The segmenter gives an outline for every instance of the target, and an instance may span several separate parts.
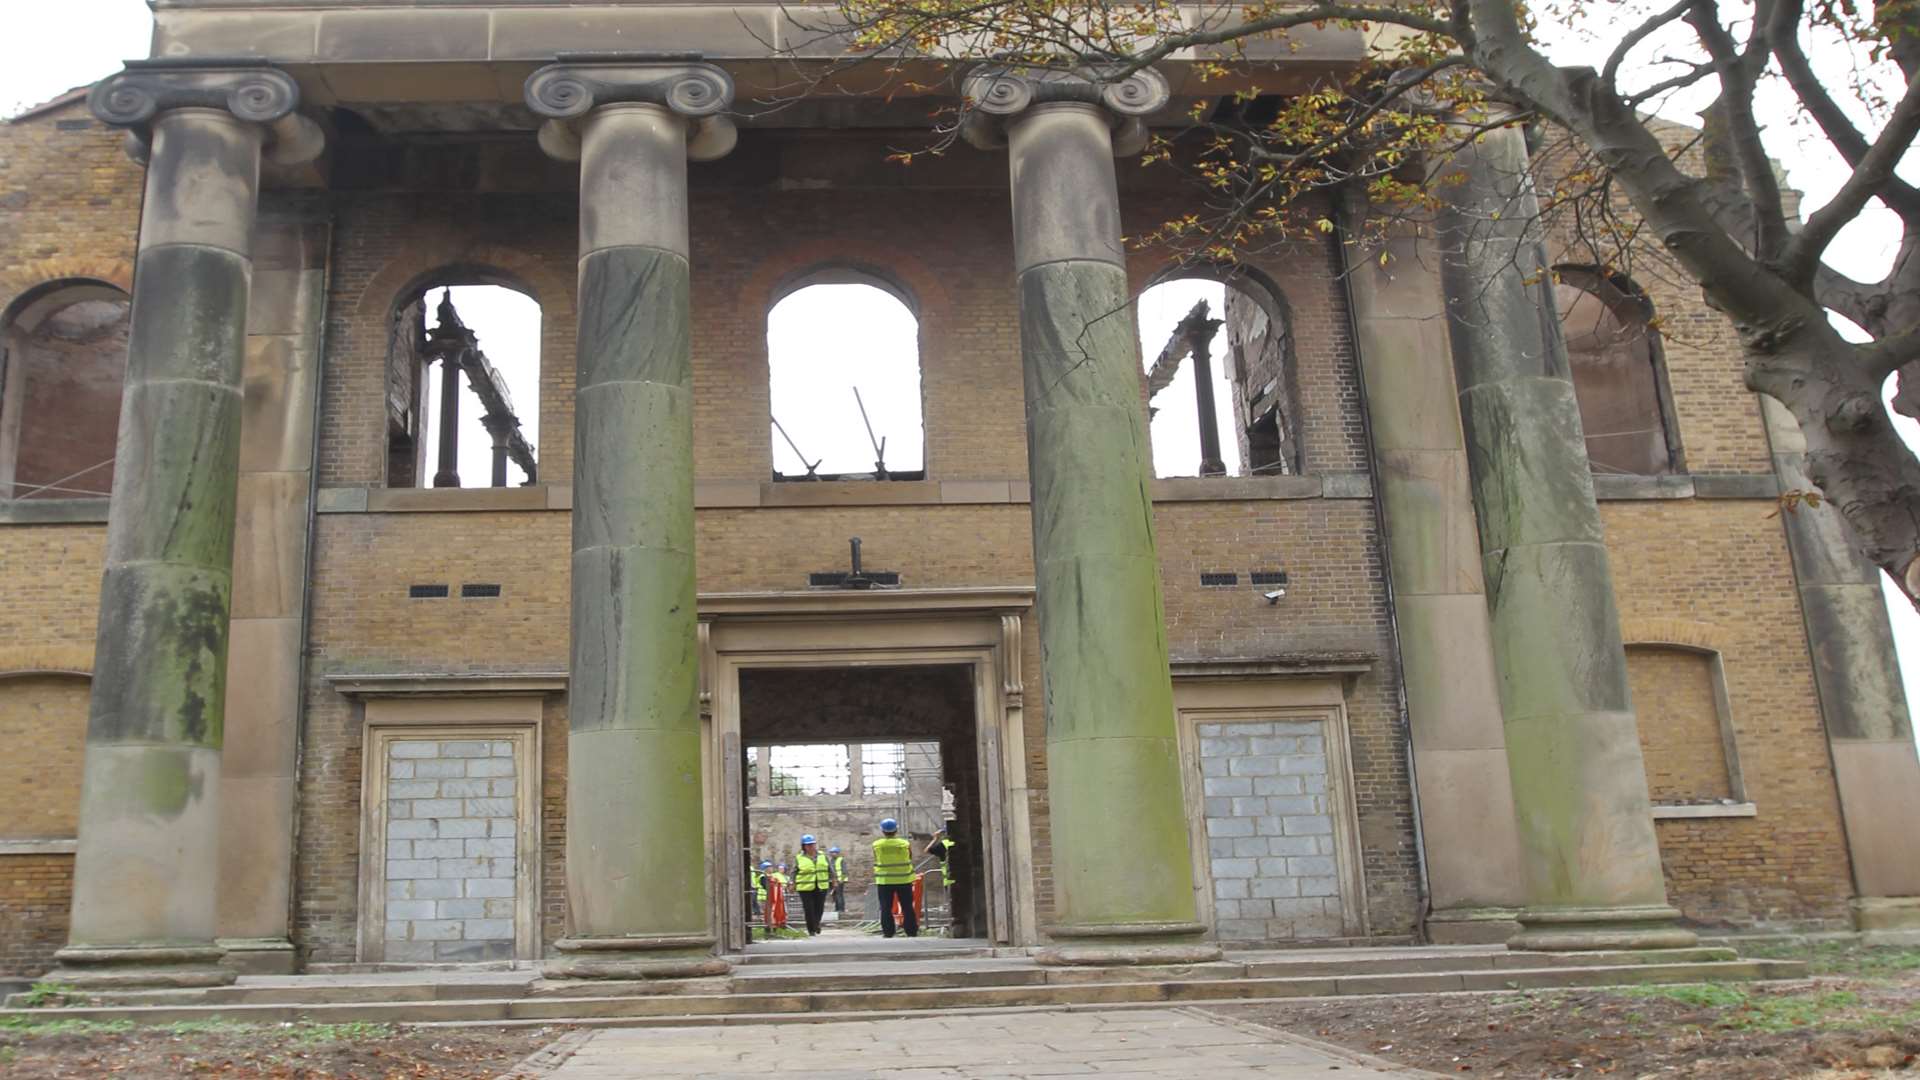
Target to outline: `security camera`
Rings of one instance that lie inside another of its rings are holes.
[[[1285,596],[1286,592],[1285,588],[1279,588],[1263,593],[1264,597],[1271,606],[1277,604],[1278,600]]]

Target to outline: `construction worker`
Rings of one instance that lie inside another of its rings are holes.
[[[874,863],[874,879],[878,889],[883,937],[895,937],[894,905],[900,904],[903,928],[908,938],[917,937],[918,925],[913,902],[913,857],[909,841],[897,836],[898,822],[889,818],[878,823],[883,836],[873,841]]]
[[[835,915],[844,915],[845,911],[846,868],[845,861],[838,846],[829,846],[828,851]]]
[[[808,834],[801,837],[801,850],[795,859],[795,889],[801,899],[808,935],[814,936],[820,933],[826,897],[830,888],[831,871],[827,857],[819,853],[815,836]]]
[[[943,890],[946,896],[947,914],[954,928],[952,932],[956,935],[964,934],[967,921],[965,894],[956,888],[954,861],[957,844],[951,837],[949,828],[943,828],[936,831],[923,853],[923,857],[937,857],[940,861]]]
[[[756,903],[755,915],[766,908],[768,900],[768,874],[773,865],[770,861],[762,860],[752,874],[752,880]]]

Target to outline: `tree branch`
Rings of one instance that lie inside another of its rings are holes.
[[[1804,228],[1794,237],[1782,261],[1784,272],[1793,283],[1811,279],[1815,264],[1843,226],[1856,218],[1869,200],[1879,195],[1920,131],[1920,76],[1913,78],[1882,132],[1833,198],[1807,218]]]
[[[1693,7],[1697,0],[1680,0],[1671,7],[1650,17],[1625,35],[1610,55],[1601,72],[1601,81],[1608,91],[1617,93],[1617,75],[1619,68],[1633,48],[1662,27],[1681,17]]]
[[[1753,210],[1755,250],[1760,259],[1769,263],[1780,257],[1788,238],[1783,202],[1773,164],[1761,140],[1760,126],[1752,110],[1755,84],[1769,56],[1756,26],[1755,39],[1743,54],[1721,21],[1715,0],[1704,0],[1686,16],[1719,72],[1723,91],[1713,107],[1723,113],[1726,135]],[[1765,0],[1755,10],[1770,13]]]

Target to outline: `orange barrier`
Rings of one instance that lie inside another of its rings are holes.
[[[915,875],[913,880],[912,901],[917,923],[925,925],[924,873]],[[899,900],[896,894],[892,901],[893,913],[897,924],[904,922]]]
[[[788,924],[786,911],[785,892],[778,880],[768,879],[768,897],[765,916],[765,925],[770,928],[786,928]]]

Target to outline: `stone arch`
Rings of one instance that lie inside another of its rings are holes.
[[[45,675],[77,677],[90,680],[93,672],[94,648],[92,643],[66,642],[0,647],[0,679]]]
[[[1720,628],[1708,623],[1664,617],[1621,619],[1621,628],[1624,644],[1631,646],[1663,646],[1676,647],[1717,654],[1722,652],[1726,636]]]
[[[1596,472],[1633,475],[1655,475],[1684,471],[1684,462],[1662,343],[1651,298],[1628,277],[1600,266],[1564,264],[1554,266],[1554,293],[1587,443],[1588,457]]]
[[[461,283],[501,285],[524,293],[540,304],[546,319],[574,314],[573,287],[565,276],[556,273],[550,261],[517,248],[491,244],[449,244],[415,246],[390,260],[363,285],[352,309],[362,319],[384,319],[408,294],[449,273],[472,280]]]
[[[10,318],[17,309],[48,288],[64,282],[96,282],[112,286],[122,292],[132,294],[133,265],[124,259],[105,259],[88,256],[60,256],[24,264],[0,275],[0,322]]]
[[[0,308],[0,350],[9,360],[0,370],[0,498],[62,499],[106,496],[111,488],[131,323],[130,267],[112,260],[58,259],[34,264],[34,274],[50,274],[16,290],[12,286],[27,275],[10,277],[6,304]]]
[[[1300,404],[1293,313],[1286,293],[1270,274],[1250,265],[1208,262],[1161,264],[1135,259],[1128,270],[1136,301],[1160,285],[1183,280],[1211,281],[1226,287],[1226,300],[1222,311],[1209,313],[1225,323],[1211,350],[1217,366],[1224,357],[1232,366],[1231,401],[1216,402],[1216,411],[1238,440],[1243,472],[1255,475],[1294,474],[1303,467]],[[1143,341],[1146,363],[1165,342]],[[1236,302],[1236,298],[1251,302],[1251,309]]]
[[[848,273],[872,279],[867,282],[888,291],[909,308],[924,330],[951,315],[951,296],[932,267],[903,250],[860,243],[846,243],[822,240],[767,253],[741,286],[736,301],[741,311],[759,311],[763,316],[785,296],[807,285],[829,283],[831,274]],[[926,344],[923,340],[923,364]]]

